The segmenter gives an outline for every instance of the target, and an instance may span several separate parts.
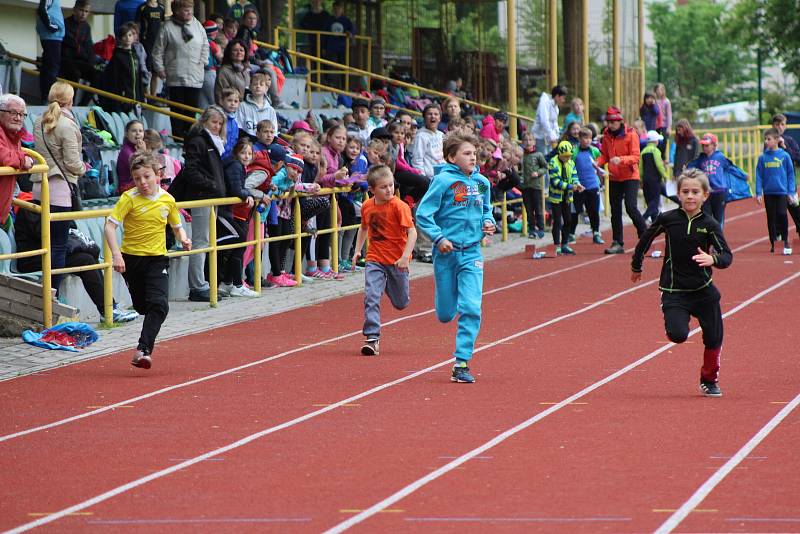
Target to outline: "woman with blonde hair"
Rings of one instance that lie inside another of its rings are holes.
[[[48,177],[50,205],[50,212],[67,212],[79,209],[78,178],[86,173],[86,165],[82,159],[82,138],[79,126],[71,111],[73,103],[74,90],[68,83],[56,82],[51,87],[48,94],[48,108],[43,115],[36,119],[34,126],[35,150],[44,157],[49,168]],[[51,267],[55,269],[65,267],[70,221],[51,222]],[[37,203],[41,202],[41,175],[31,174],[33,199]],[[53,277],[53,287],[57,288],[62,277],[57,275]]]

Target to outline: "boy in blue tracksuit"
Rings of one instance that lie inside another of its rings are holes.
[[[768,232],[770,243],[770,252],[774,252],[774,242],[780,236],[784,242],[783,255],[791,255],[792,251],[789,239],[787,209],[789,203],[797,204],[797,189],[793,164],[789,153],[779,147],[780,135],[776,129],[771,128],[765,131],[765,152],[759,157],[756,169],[756,199],[759,204],[764,203],[766,209]]]
[[[699,157],[687,164],[686,168],[697,168],[704,172],[709,178],[711,192],[708,201],[702,205],[707,214],[712,215],[723,227],[724,225],[726,199],[731,185],[729,179],[733,178],[747,180],[747,174],[728,159],[722,152],[717,149],[718,139],[716,135],[707,133],[702,136],[700,143],[703,152]]]
[[[443,153],[446,163],[435,166],[435,176],[417,208],[417,223],[420,229],[428,235],[434,245],[433,258],[436,292],[435,303],[437,318],[442,322],[449,322],[459,313],[454,366],[450,380],[461,383],[473,383],[475,379],[468,368],[480,326],[483,278],[483,259],[480,247],[484,235],[492,235],[496,229],[492,214],[489,180],[479,173],[476,166],[478,141],[474,136],[453,134],[446,137],[443,144]]]

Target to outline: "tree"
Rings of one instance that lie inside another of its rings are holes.
[[[685,101],[691,107],[693,100],[700,108],[740,100],[751,100],[755,98],[754,56],[751,50],[743,50],[736,40],[723,37],[729,16],[727,5],[709,0],[694,0],[685,5],[678,5],[672,0],[657,0],[648,4],[649,11],[648,22],[656,41],[661,47],[663,81],[678,110]]]
[[[791,73],[800,87],[800,11],[796,0],[740,0],[734,8],[728,24],[728,34],[743,46],[750,48],[755,45],[769,51],[767,59],[776,59],[782,62],[784,71]]]

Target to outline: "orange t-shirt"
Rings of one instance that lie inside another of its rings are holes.
[[[362,220],[361,225],[368,231],[369,243],[366,261],[374,262],[389,265],[393,264],[401,257],[407,242],[407,232],[409,228],[413,228],[414,224],[409,206],[397,197],[393,197],[390,201],[384,204],[376,205],[373,197],[363,203],[361,211]]]

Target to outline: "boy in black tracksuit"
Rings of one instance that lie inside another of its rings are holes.
[[[721,397],[718,381],[720,355],[723,338],[723,324],[720,306],[720,293],[712,282],[712,267],[726,268],[732,263],[732,253],[725,239],[720,225],[714,218],[702,211],[702,203],[709,197],[710,188],[707,176],[696,168],[683,173],[678,179],[678,194],[682,207],[668,212],[661,213],[641,237],[634,252],[631,265],[633,283],[641,279],[643,258],[655,238],[661,233],[665,233],[666,247],[658,289],[662,290],[662,309],[667,337],[674,343],[682,343],[688,338],[690,316],[697,317],[703,333],[704,353],[700,389],[707,396]]]

